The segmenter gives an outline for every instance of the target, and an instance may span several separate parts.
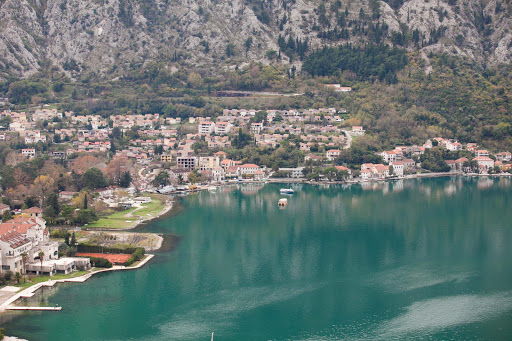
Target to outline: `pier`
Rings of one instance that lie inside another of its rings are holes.
[[[9,306],[4,309],[8,310],[25,311],[58,311],[62,310],[62,307],[59,306],[55,307],[37,307],[19,306]]]

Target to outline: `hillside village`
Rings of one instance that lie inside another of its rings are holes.
[[[233,181],[334,181],[357,182],[400,178],[440,172],[461,172],[477,174],[497,174],[510,172],[512,155],[509,151],[490,152],[473,143],[464,144],[440,137],[432,137],[422,145],[398,146],[390,150],[360,149],[361,142],[370,134],[341,108],[324,108],[304,110],[273,110],[225,109],[215,117],[190,117],[186,120],[157,114],[145,115],[113,115],[107,118],[96,115],[78,115],[72,112],[63,112],[47,107],[41,107],[29,112],[4,111],[0,113],[0,154],[3,166],[0,170],[3,204],[8,212],[2,220],[7,221],[12,218],[11,214],[32,207],[41,207],[42,215],[53,225],[81,226],[118,210],[136,206],[150,198],[142,193],[158,193],[165,194],[194,190]]]
[[[59,112],[55,109],[38,109],[31,113],[5,111],[0,114],[0,119],[9,124],[0,135],[0,143],[9,145],[15,155],[10,157],[19,162],[37,157],[50,158],[63,165],[71,163],[85,155],[93,155],[106,163],[118,159],[128,160],[134,167],[126,167],[137,182],[137,191],[150,191],[155,189],[152,182],[160,169],[166,169],[171,183],[180,184],[188,182],[190,172],[196,171],[204,180],[217,182],[237,178],[266,179],[273,176],[300,178],[306,177],[305,168],[312,165],[324,168],[335,166],[337,170],[346,171],[349,178],[359,178],[363,180],[414,173],[421,167],[419,158],[427,150],[437,146],[453,152],[464,151],[470,152],[478,168],[463,165],[471,160],[467,157],[444,161],[451,171],[473,170],[479,173],[506,171],[510,170],[510,152],[503,151],[493,154],[481,149],[474,143],[463,144],[436,136],[420,146],[397,146],[393,149],[374,153],[381,157],[381,162],[375,164],[361,163],[359,169],[347,168],[342,157],[342,150],[349,149],[352,140],[366,133],[362,126],[345,126],[346,110],[331,108],[305,110],[269,110],[265,111],[226,109],[216,117],[189,118],[185,123],[179,118],[163,117],[159,114],[115,116],[105,118],[95,115],[76,115],[72,112]],[[282,167],[271,169],[271,165],[249,163],[230,157],[229,152],[242,146],[232,144],[238,137],[239,132],[249,139],[246,144],[253,144],[263,151],[277,149],[283,142],[292,143],[304,155],[291,167]],[[121,139],[122,143],[114,142]]]

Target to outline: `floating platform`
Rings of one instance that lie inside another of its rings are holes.
[[[5,309],[7,310],[28,311],[58,311],[62,310],[62,307],[58,306],[59,307],[34,307],[16,306],[10,306]]]

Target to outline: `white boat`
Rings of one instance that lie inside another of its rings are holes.
[[[278,201],[278,206],[287,206],[288,202],[286,198],[283,198]]]
[[[294,194],[294,190],[290,188],[286,189],[288,188],[282,188],[281,190],[280,188],[280,193],[283,194]]]

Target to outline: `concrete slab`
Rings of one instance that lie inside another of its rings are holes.
[[[20,288],[18,287],[10,286],[6,286],[2,288],[1,287],[0,291],[5,292],[10,292],[14,293],[20,290]]]

